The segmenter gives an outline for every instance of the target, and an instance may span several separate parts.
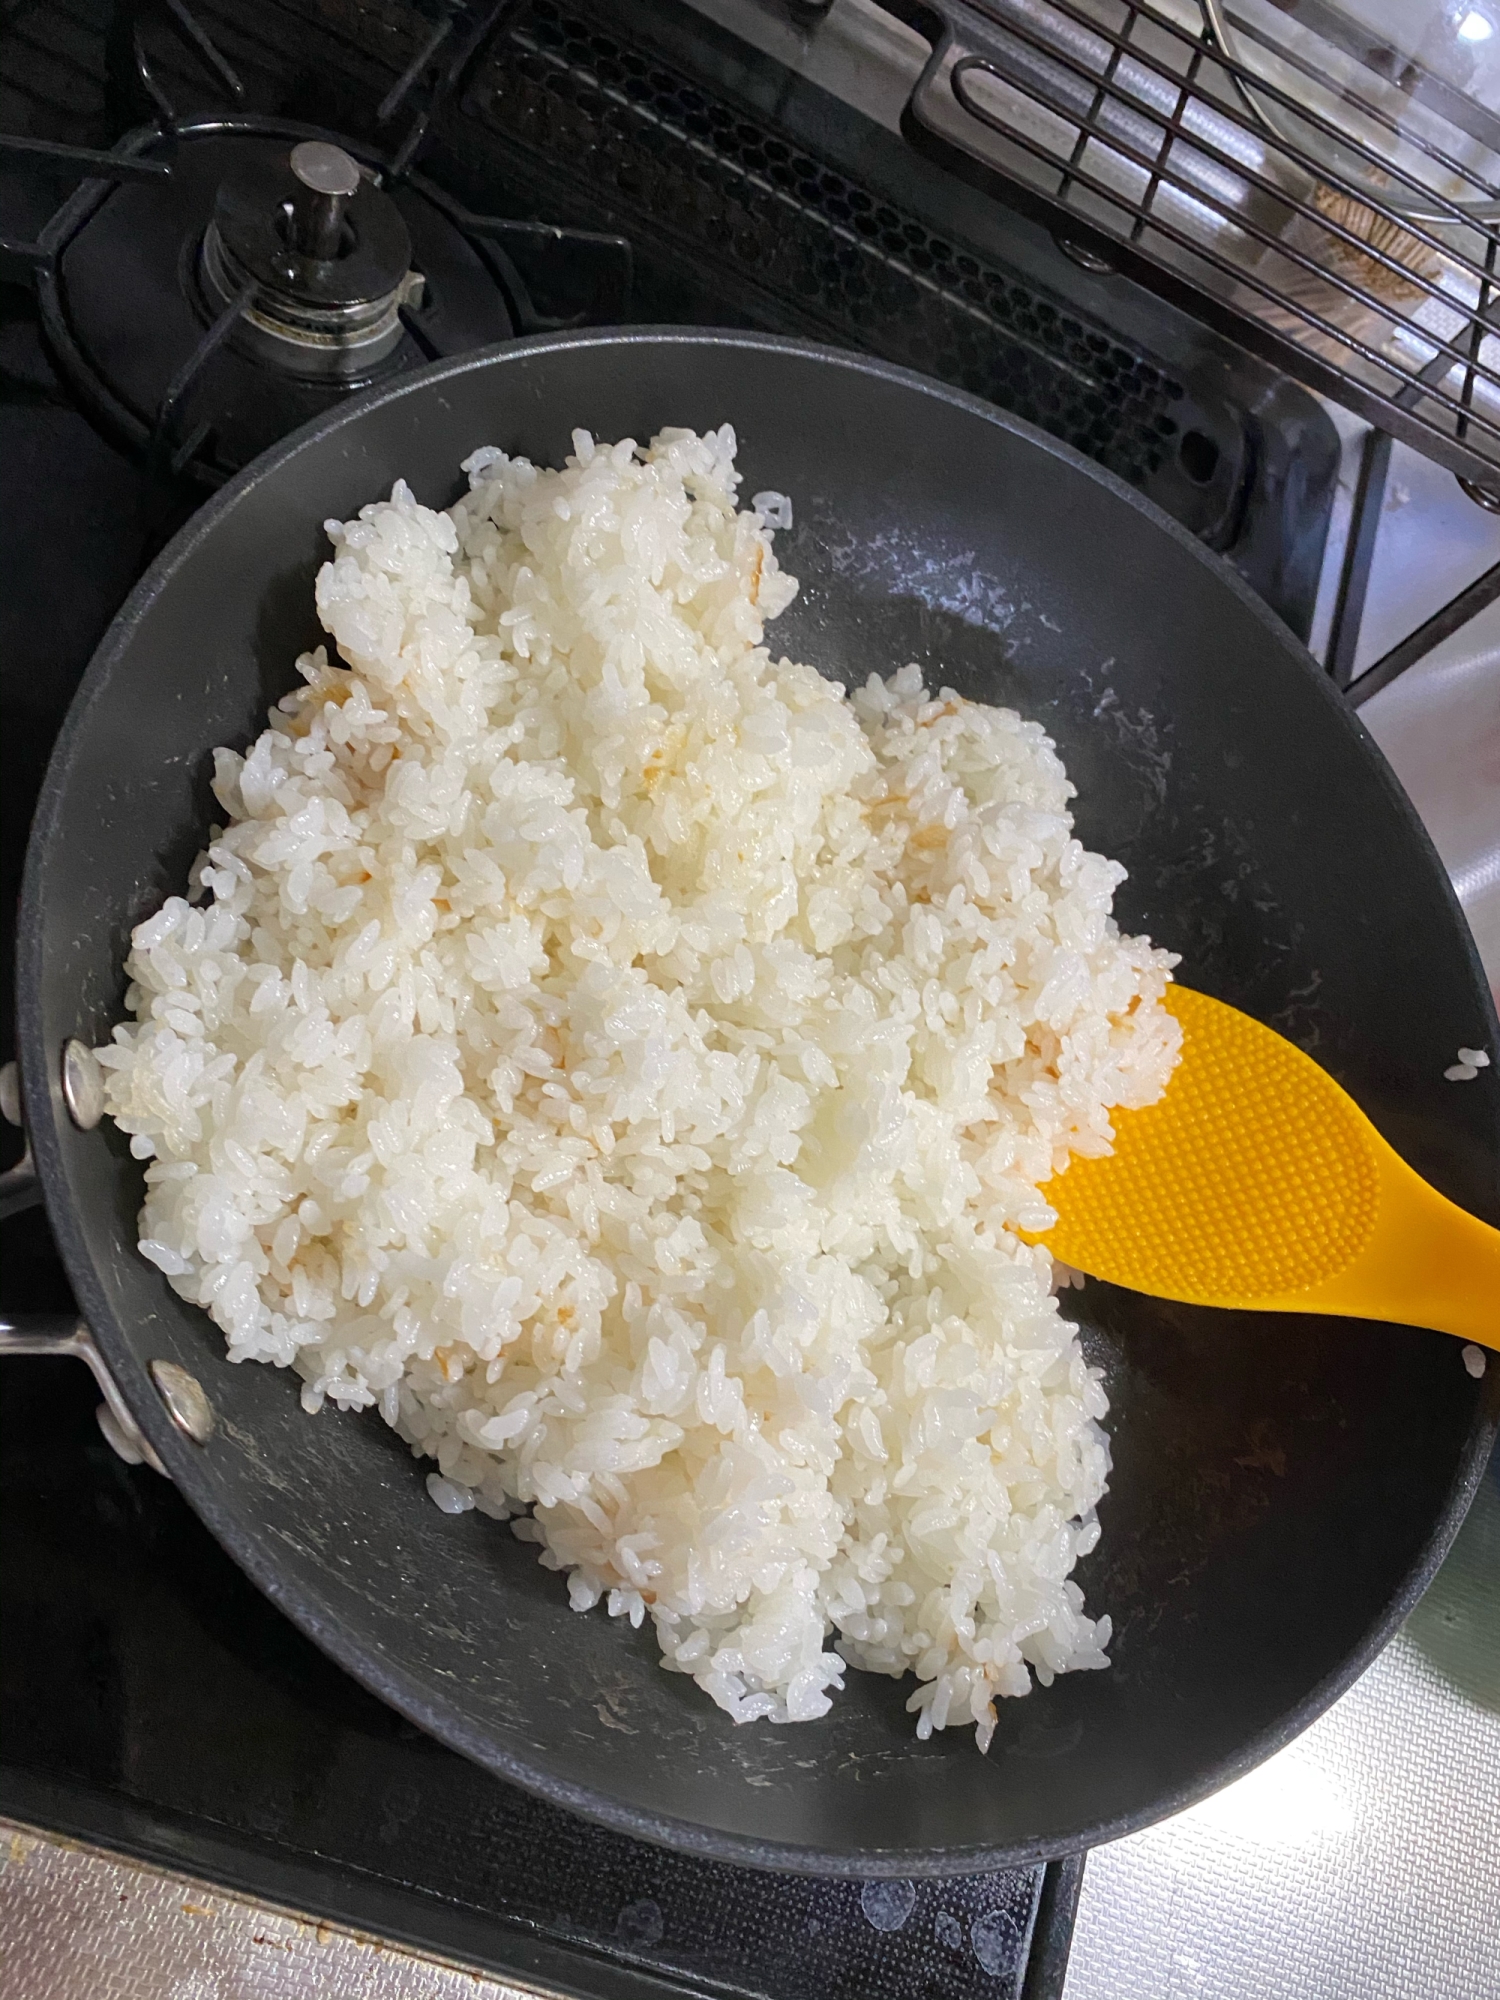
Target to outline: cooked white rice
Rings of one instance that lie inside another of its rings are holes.
[[[1052,1296],[1050,1258],[1012,1233],[1053,1219],[1038,1187],[1073,1154],[1108,1150],[1111,1108],[1154,1101],[1175,1062],[1179,1030],[1160,1004],[1171,957],[1117,931],[1109,906],[1123,871],[1071,838],[1065,771],[1036,723],[924,689],[912,665],[854,694],[762,648],[763,624],[794,596],[761,514],[737,511],[732,432],[598,446],[583,432],[560,473],[484,449],[467,461],[472,492],[445,515],[419,506],[404,485],[331,534],[316,605],[346,667],[315,652],[247,755],[217,751],[215,789],[226,816],[180,897],[135,930],[127,1022],[104,1051],[111,1110],[148,1166],[141,1250],[226,1333],[230,1358],[295,1367],[306,1407],[375,1408],[427,1459],[435,1503],[504,1518],[567,1578],[573,1605],[654,1622],[663,1657],[739,1720],[821,1716],[846,1666],[915,1676],[918,1733],[972,1720],[987,1745],[996,1697],[1105,1660],[1109,1618],[1089,1618],[1069,1571],[1095,1543],[1109,1463],[1103,1390]]]

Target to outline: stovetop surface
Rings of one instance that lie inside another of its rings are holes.
[[[582,1995],[707,1990],[783,1999],[850,1994],[1041,1996],[1060,1990],[1074,1866],[909,1885],[780,1879],[668,1854],[596,1828],[502,1785],[432,1743],[347,1680],[255,1593],[165,1481],[116,1460],[93,1424],[94,1388],[81,1370],[30,1360],[7,1367],[0,1404],[0,1696],[6,1716],[0,1810]],[[1292,624],[1307,629],[1339,454],[1319,406],[1158,304],[1136,305],[1129,344],[1087,307],[1084,275],[1019,224],[1010,265],[1001,228],[969,206],[834,101],[790,93],[683,8],[522,0],[476,60],[421,157],[424,171],[469,205],[627,233],[637,249],[633,319],[756,326],[844,341],[939,373],[1033,418],[1135,481],[1232,559]],[[44,348],[32,292],[0,283],[0,458],[18,503],[0,510],[4,896],[14,907],[26,830],[50,746],[84,666],[132,583],[197,498],[155,482],[83,417]],[[319,8],[199,9],[268,114],[323,123],[390,150],[375,107],[433,30],[427,13],[325,0]],[[98,0],[12,10],[0,72],[0,129],[81,144],[111,144],[143,111],[106,59],[112,15]],[[66,1284],[39,1212],[6,1223],[6,1309],[71,1311]],[[0,234],[32,235],[68,189],[65,176],[15,170],[0,181]],[[169,38],[155,69],[194,114],[211,108],[193,60]],[[5,928],[0,1044],[13,1045],[14,933]]]

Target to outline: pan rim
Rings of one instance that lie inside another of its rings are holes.
[[[834,366],[934,398],[1025,440],[1124,500],[1208,568],[1258,620],[1268,640],[1292,656],[1344,720],[1428,861],[1459,933],[1493,1039],[1500,1029],[1471,934],[1431,838],[1372,736],[1305,649],[1229,565],[1125,481],[1029,422],[913,370],[822,344],[741,330],[666,326],[548,334],[506,342],[434,364],[337,406],[274,445],[199,507],[133,589],[91,658],[52,751],[28,844],[18,925],[17,1036],[29,1133],[53,1232],[85,1317],[133,1413],[185,1499],[263,1594],[358,1682],[439,1741],[501,1779],[624,1834],[718,1862],[807,1875],[918,1879],[1031,1866],[1126,1836],[1181,1811],[1243,1775],[1302,1733],[1364,1672],[1417,1601],[1456,1534],[1485,1469],[1500,1417],[1500,1370],[1475,1397],[1475,1411],[1454,1476],[1425,1545],[1357,1646],[1295,1705],[1231,1755],[1149,1804],[1069,1833],[1020,1844],[855,1850],[763,1840],[648,1811],[544,1770],[518,1754],[500,1750],[425,1682],[373,1654],[337,1616],[265,1558],[243,1522],[201,1487],[192,1447],[171,1424],[113,1311],[73,1215],[61,1142],[66,1110],[43,1043],[41,883],[65,785],[89,711],[152,604],[216,525],[260,482],[367,412],[441,382],[531,357],[586,347],[714,346],[783,354]]]

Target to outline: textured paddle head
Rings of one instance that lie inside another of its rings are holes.
[[[1182,1060],[1159,1104],[1119,1115],[1113,1156],[1076,1160],[1044,1190],[1060,1221],[1038,1240],[1075,1269],[1144,1292],[1194,1303],[1232,1306],[1303,1290],[1333,1278],[1365,1247],[1375,1223],[1380,1191],[1379,1137],[1338,1083],[1290,1042],[1232,1007],[1174,985],[1165,1002],[1184,1028]]]

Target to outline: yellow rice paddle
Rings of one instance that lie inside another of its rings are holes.
[[[1500,1351],[1500,1233],[1441,1196],[1402,1160],[1333,1078],[1286,1039],[1237,1010],[1189,989],[1172,986],[1164,1002],[1183,1027],[1182,1061],[1158,1105],[1118,1114],[1114,1154],[1103,1159],[1076,1159],[1043,1190],[1060,1220],[1036,1240],[1082,1273],[1156,1296],[1223,1307],[1346,1315],[1438,1329]]]

